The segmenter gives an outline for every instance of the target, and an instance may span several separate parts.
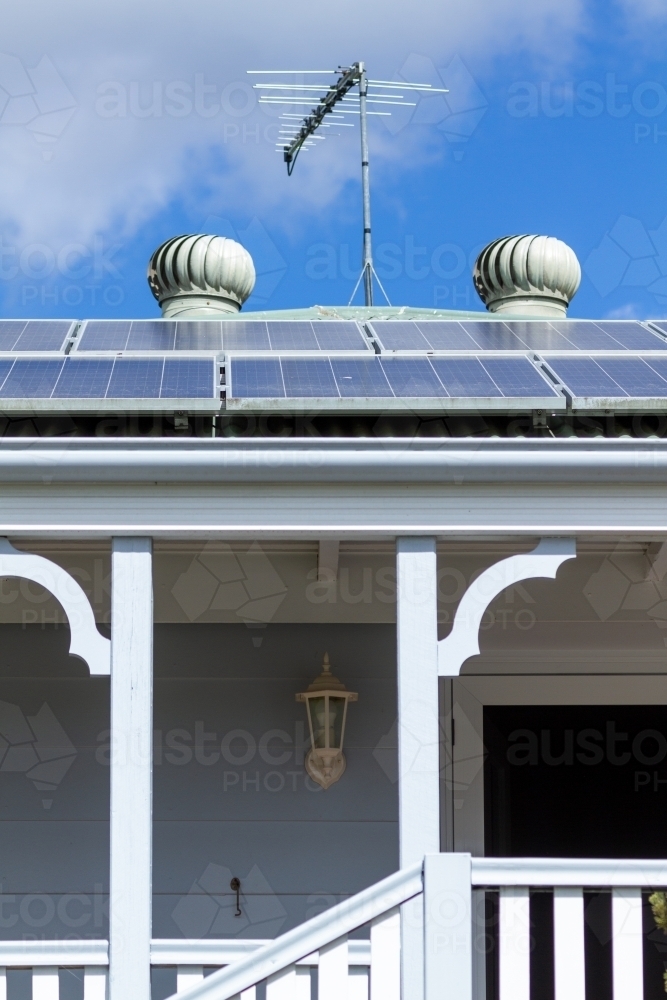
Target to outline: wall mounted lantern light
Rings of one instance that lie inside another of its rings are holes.
[[[313,780],[326,789],[339,780],[345,770],[346,762],[342,751],[348,702],[358,701],[358,694],[347,690],[344,684],[331,673],[329,657],[325,652],[322,673],[309,687],[307,691],[296,694],[297,701],[306,703],[310,731],[311,749],[307,755],[305,762],[306,771]]]

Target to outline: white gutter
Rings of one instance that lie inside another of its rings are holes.
[[[0,482],[68,483],[85,482],[257,482],[282,482],[493,483],[563,482],[581,483],[667,483],[667,440],[655,439],[399,439],[234,439],[116,438],[112,439],[70,438],[7,438],[0,440]]]

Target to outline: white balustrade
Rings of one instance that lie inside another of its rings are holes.
[[[104,940],[91,940],[77,941],[68,940],[64,941],[0,941],[0,1000],[7,1000],[7,971],[13,969],[32,969],[32,1000],[60,1000],[59,969],[83,969],[84,1000],[106,1000],[108,972],[108,942]]]
[[[400,1000],[400,913],[396,908],[372,922],[370,939],[348,939],[346,935],[317,952],[313,952],[267,979],[267,1000],[311,1000],[311,970],[318,968],[320,987],[318,1000]],[[170,940],[153,940],[151,948],[152,966],[177,966],[177,995],[204,980],[204,965],[224,967],[270,944],[270,940]],[[252,985],[231,1000],[256,1000],[256,987]],[[376,970],[371,979],[371,966]]]
[[[644,990],[643,973],[642,891],[667,886],[667,862],[647,860],[472,858],[472,887],[499,891],[499,960],[500,1000],[530,1000],[530,959],[532,948],[529,903],[529,888],[553,890],[555,1000],[585,1000],[584,889],[611,890],[613,1000],[643,1000]],[[437,1000],[435,995],[426,1000]]]
[[[425,1000],[473,1000],[472,893],[498,892],[499,1000],[530,1000],[531,957],[534,947],[530,917],[530,889],[553,892],[553,944],[556,1000],[585,1000],[584,889],[611,891],[613,1000],[643,1000],[642,892],[667,886],[667,862],[552,859],[479,858],[454,854],[426,856],[425,865],[403,870],[273,940],[153,940],[150,947],[151,966],[172,966],[176,971],[176,1000],[257,1000],[257,985],[266,982],[266,1000],[310,1000],[313,970],[317,969],[317,1000],[401,1000],[401,906],[410,899],[424,899]],[[83,969],[84,1000],[108,1000],[108,942],[107,941],[0,941],[0,1000],[7,1000],[8,969],[32,970],[32,1000],[60,1000],[59,978],[61,969]],[[368,939],[348,936],[363,926],[371,931]],[[218,969],[205,977],[204,967]]]

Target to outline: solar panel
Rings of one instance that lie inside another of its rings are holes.
[[[432,349],[437,350],[477,350],[477,345],[470,335],[466,333],[462,326],[457,322],[444,322],[431,321],[416,324],[420,332],[425,338]]]
[[[282,358],[281,363],[286,395],[290,397],[338,397],[339,393],[329,359],[308,359]]]
[[[276,358],[234,358],[228,366],[231,376],[231,398],[280,398],[285,396],[285,389],[281,370],[280,361]]]
[[[463,358],[453,359],[431,358],[431,364],[449,395],[455,397],[502,397],[503,394],[477,358]]]
[[[89,320],[85,324],[76,344],[76,350],[81,352],[90,351],[121,351],[125,349],[132,325],[131,321],[101,321]]]
[[[9,399],[128,399],[218,399],[218,389],[214,377],[215,365],[211,359],[161,358],[142,359],[80,358],[70,357],[57,359],[0,359],[0,398]]]
[[[344,398],[351,397],[391,397],[393,394],[378,358],[360,359],[349,359],[331,358],[331,364],[340,395]]]
[[[26,320],[5,320],[0,322],[0,350],[5,351],[11,351],[18,340],[21,334],[27,325]]]
[[[559,395],[556,391],[526,358],[488,358],[482,357],[481,362],[505,397],[530,397],[553,396]]]
[[[443,397],[449,395],[443,387],[427,358],[381,358],[381,362],[384,372],[395,395],[399,397]]]
[[[212,375],[212,366],[209,359],[176,359],[166,358],[164,362],[164,368],[161,385],[160,398],[210,398],[215,392]]]
[[[548,322],[532,321],[513,321],[506,324],[509,330],[525,344],[529,349],[542,351],[551,350],[571,350],[572,344]]]
[[[663,379],[656,371],[641,359],[629,358],[623,358],[596,359],[599,365],[628,395],[643,398],[650,398],[667,396],[667,380]]]
[[[222,339],[224,351],[241,350],[271,350],[271,345],[269,339],[267,325],[265,321],[231,321],[222,323]]]
[[[0,324],[0,351],[38,351],[58,352],[62,350],[73,327],[73,320],[2,320]]]
[[[11,360],[0,360],[0,387],[1,387],[10,371],[14,362]]]
[[[105,398],[114,363],[113,359],[83,359],[77,360],[66,358],[60,376],[52,394],[52,398]]]
[[[64,358],[58,359],[21,359],[15,361],[0,390],[0,398],[39,398],[50,397],[64,363]]]
[[[176,334],[174,347],[175,351],[198,351],[202,350],[220,352],[222,348],[222,323],[217,321],[189,321],[185,322],[178,322],[176,326]]]
[[[667,350],[667,340],[648,330],[637,321],[596,321],[596,325],[606,333],[612,337],[623,347],[628,350]]]
[[[624,398],[628,395],[611,376],[606,373],[593,358],[561,358],[549,360],[549,365],[559,378],[571,391],[574,396],[581,397],[617,397]]]
[[[430,346],[426,338],[420,331],[415,322],[392,321],[376,322],[369,324],[382,348],[388,351],[415,350],[428,350]]]
[[[662,379],[667,381],[667,359],[650,357],[643,359],[647,365],[659,375]],[[654,395],[662,395],[662,393],[657,393]]]
[[[13,349],[17,351],[58,351],[62,350],[68,335],[72,327],[72,322],[68,320],[63,321],[50,320],[46,321],[29,321],[19,337]]]
[[[368,340],[364,337],[356,323],[344,321],[318,321],[313,324],[313,330],[320,350],[329,350],[333,351],[344,350],[365,350],[369,348]]]
[[[163,359],[130,359],[122,358],[116,360],[107,392],[107,396],[111,398],[159,398],[162,378],[163,364]]]
[[[131,327],[125,350],[136,351],[152,350],[157,351],[169,351],[174,349],[176,333],[176,323],[166,321],[133,321]]]
[[[566,338],[572,346],[579,350],[618,350],[620,346],[619,342],[610,336],[594,323],[582,321],[555,321],[551,325]]]
[[[276,351],[289,350],[318,350],[319,346],[311,323],[297,322],[271,322],[267,324],[271,348]]]
[[[505,323],[496,321],[467,322],[462,322],[463,329],[470,334],[478,348],[485,350],[525,350],[526,346],[523,341],[514,335]]]

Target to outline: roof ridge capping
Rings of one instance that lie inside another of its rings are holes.
[[[520,235],[500,238],[487,245],[478,256],[473,272],[473,282],[480,297],[490,312],[504,314],[521,314],[521,318],[566,318],[568,307],[581,282],[581,267],[574,251],[562,241],[554,237],[534,235]]]

